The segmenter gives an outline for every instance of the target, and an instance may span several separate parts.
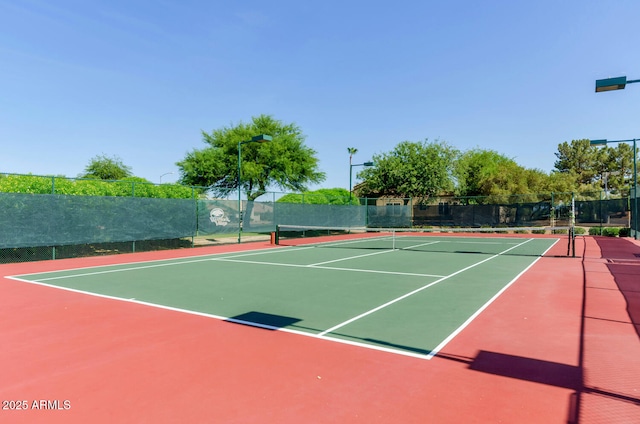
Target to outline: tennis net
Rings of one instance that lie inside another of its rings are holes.
[[[282,246],[291,246],[312,245],[322,248],[363,249],[385,249],[430,252],[523,255],[527,256],[574,256],[573,242],[574,234],[572,227],[521,227],[499,228],[453,228],[441,229],[342,227],[333,227],[278,225],[276,229],[275,243]]]

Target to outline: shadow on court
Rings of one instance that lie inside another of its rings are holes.
[[[270,330],[276,330],[281,328],[290,327],[301,321],[300,319],[291,317],[255,311],[251,311],[249,312],[228,318],[224,321]]]
[[[582,388],[582,371],[580,367],[559,363],[489,351],[481,351],[473,358],[465,357],[443,353],[438,353],[435,357],[468,364],[470,370],[511,378],[564,388],[578,390]]]
[[[640,339],[640,247],[629,241],[606,237],[596,238],[596,241],[601,250],[602,259],[606,259],[608,268],[620,292],[625,299],[630,322],[634,327],[637,335]]]

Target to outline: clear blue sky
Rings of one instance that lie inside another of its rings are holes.
[[[194,148],[204,148],[201,133],[267,114],[286,123],[295,122],[305,132],[307,145],[316,151],[327,180],[315,188],[349,187],[348,147],[358,148],[354,164],[370,160],[372,155],[391,151],[401,141],[441,140],[461,150],[489,148],[516,160],[522,166],[552,171],[558,144],[580,138],[640,139],[640,83],[615,92],[594,93],[595,79],[625,75],[640,80],[640,4],[637,0],[605,1],[430,1],[341,1],[91,0],[0,0],[0,172],[77,176],[95,155],[117,156],[139,176],[157,183],[163,173],[163,183],[178,179],[176,163]]]

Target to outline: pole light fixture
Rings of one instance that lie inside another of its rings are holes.
[[[638,239],[638,214],[637,199],[638,195],[637,190],[637,159],[636,142],[638,139],[610,141],[603,139],[601,140],[594,140],[590,141],[590,145],[605,145],[608,143],[631,142],[633,143],[633,195],[633,226],[632,231],[636,240]],[[627,80],[626,76],[619,77],[596,80],[595,93],[600,92],[624,89],[627,83],[628,84],[640,82],[640,79],[632,80]]]
[[[353,167],[361,166],[368,167],[374,166],[374,162],[368,161],[360,164],[350,164],[350,172],[349,193],[349,204],[351,204],[352,196],[352,171]]]
[[[598,139],[594,140],[589,140],[590,145],[606,145],[610,143],[632,143],[633,155],[633,189],[630,184],[630,197],[633,192],[632,215],[633,224],[632,229],[634,239],[638,240],[638,196],[637,187],[638,187],[637,180],[637,156],[636,143],[639,139],[617,140]]]
[[[272,142],[272,136],[263,134],[252,137],[250,140],[238,142],[238,162],[237,176],[238,196],[238,243],[241,243],[242,222],[243,220],[241,204],[241,163],[242,159],[241,152],[241,146],[244,144],[253,143],[257,143]]]
[[[601,92],[619,90],[625,88],[626,84],[640,82],[640,80],[627,80],[627,76],[622,76],[620,77],[609,78],[597,80],[596,79],[595,92]]]

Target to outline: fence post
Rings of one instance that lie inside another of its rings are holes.
[[[599,203],[598,201],[599,207],[599,218],[600,226],[599,230],[601,237],[603,233],[603,215],[602,206],[603,200],[602,196],[603,192],[601,190],[599,193]]]
[[[555,193],[551,192],[551,199],[550,218],[550,226],[553,227],[555,226],[555,211],[554,194]]]

